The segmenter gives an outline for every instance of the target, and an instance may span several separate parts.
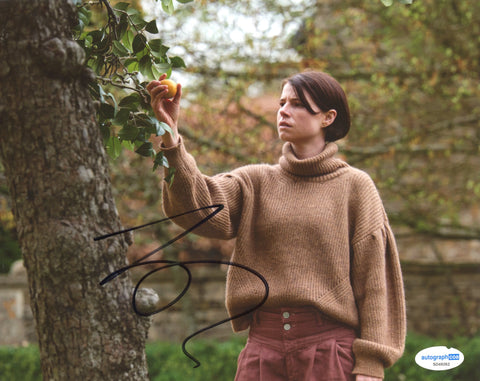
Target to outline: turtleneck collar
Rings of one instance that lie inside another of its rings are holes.
[[[328,143],[320,154],[306,159],[298,159],[294,153],[290,143],[285,143],[282,149],[282,155],[279,160],[279,163],[282,169],[295,176],[308,177],[327,175],[332,173],[343,167],[348,167],[347,163],[339,159],[334,157],[338,150],[338,146],[334,143]]]

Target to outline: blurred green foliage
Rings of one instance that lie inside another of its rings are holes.
[[[1,187],[0,192],[0,274],[9,272],[13,262],[21,258],[21,251],[16,236],[14,217],[10,209],[10,206],[8,202],[7,191],[4,187]]]
[[[12,264],[17,260],[21,259],[21,251],[17,241],[15,235],[14,231],[6,229],[2,224],[0,227],[0,274],[9,272]]]
[[[404,355],[394,366],[386,370],[385,381],[470,381],[480,379],[480,369],[477,363],[480,356],[480,337],[470,338],[458,337],[446,340],[429,338],[424,336],[409,334]],[[190,381],[221,380],[233,380],[235,375],[237,358],[245,343],[245,337],[234,336],[228,341],[221,342],[213,340],[195,340],[187,344],[187,350],[201,362],[201,367],[193,368],[193,363],[183,354],[180,343],[155,342],[147,344],[146,351],[150,377],[151,381],[169,381],[186,380]],[[41,381],[38,347],[32,346],[15,348],[7,347],[0,347],[0,380],[5,381]],[[415,362],[415,355],[421,350],[431,346],[444,346],[458,348],[464,355],[466,360],[459,366],[447,371],[432,371],[421,368]]]

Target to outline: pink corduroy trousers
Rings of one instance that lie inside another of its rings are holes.
[[[281,308],[255,311],[246,346],[239,355],[237,373],[234,381],[354,381],[355,377],[352,373],[354,362],[352,347],[356,334],[353,329],[335,322],[325,317],[315,309],[308,308]]]

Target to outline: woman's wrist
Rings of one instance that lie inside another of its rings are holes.
[[[173,129],[172,134],[168,133],[164,134],[162,138],[163,147],[167,148],[171,148],[177,146],[179,142],[179,137],[178,133],[174,130]]]

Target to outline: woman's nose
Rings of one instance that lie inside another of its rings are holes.
[[[285,116],[289,114],[289,112],[286,105],[284,105],[279,108],[279,113],[281,116]]]

